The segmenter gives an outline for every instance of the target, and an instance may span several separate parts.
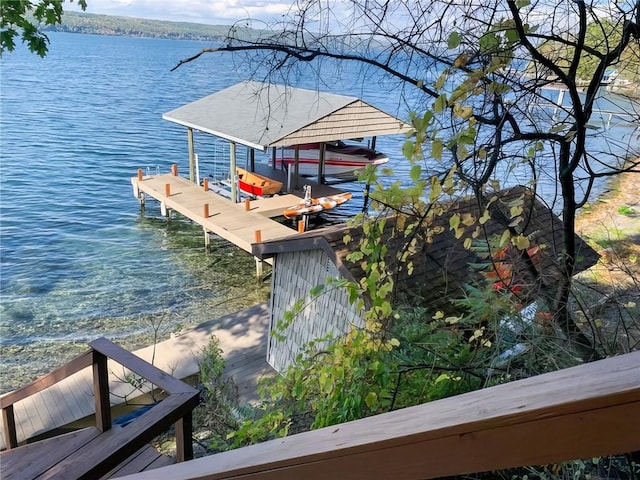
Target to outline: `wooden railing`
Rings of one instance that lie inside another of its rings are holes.
[[[190,386],[107,340],[100,338],[90,343],[91,350],[79,356],[67,364],[44,376],[27,386],[0,397],[0,404],[4,426],[5,444],[9,450],[18,447],[14,409],[15,404],[43,390],[92,365],[95,403],[95,427],[103,433],[98,444],[100,448],[90,452],[83,452],[82,470],[81,474],[90,477],[106,472],[150,442],[153,438],[175,425],[177,452],[177,460],[181,461],[193,458],[192,441],[192,411],[198,403],[198,392]],[[116,362],[168,394],[163,400],[138,417],[132,424],[124,428],[112,429],[108,369],[108,358]],[[67,472],[74,478],[71,472],[74,459],[70,458],[54,467],[63,472],[65,468],[71,468]]]
[[[424,479],[532,465],[544,465],[568,460],[640,451],[640,351],[620,356],[356,421],[271,441],[123,478],[131,479],[178,480],[250,479],[307,480],[334,478],[347,480]]]

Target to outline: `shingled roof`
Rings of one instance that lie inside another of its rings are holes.
[[[264,151],[268,148],[384,135],[403,134],[412,130],[410,125],[357,98],[275,84],[245,81],[163,114],[164,119],[250,147]]]
[[[427,226],[417,229],[418,248],[407,260],[413,263],[412,275],[402,268],[396,278],[399,291],[409,297],[419,297],[422,305],[428,305],[434,308],[445,308],[448,303],[447,299],[461,297],[463,284],[480,281],[484,277],[474,266],[488,261],[481,251],[465,248],[465,240],[471,237],[475,228],[470,228],[458,239],[451,229],[449,221],[456,214],[472,214],[477,220],[482,214],[475,198],[465,198],[445,205],[445,211]],[[535,250],[521,252],[516,249],[503,249],[507,261],[514,265],[514,275],[519,283],[534,285],[536,276],[548,284],[553,284],[562,274],[558,260],[562,247],[562,223],[550,209],[534,197],[531,191],[523,186],[497,192],[497,200],[490,205],[491,218],[483,225],[479,236],[473,242],[495,243],[511,222],[510,209],[516,199],[520,199],[523,208],[522,219],[514,228],[516,233],[527,236]],[[312,231],[282,240],[273,240],[253,245],[253,254],[260,258],[272,257],[285,252],[321,249],[325,251],[345,278],[356,281],[362,277],[363,273],[358,263],[347,262],[347,255],[358,248],[363,229],[341,225]],[[407,241],[404,235],[394,235],[396,219],[388,218],[384,229],[385,241],[389,251],[387,263],[391,271],[397,262],[395,252],[404,247]],[[577,255],[575,273],[584,270],[597,263],[598,254],[576,235]],[[441,232],[432,236],[432,242],[424,241],[436,228]],[[344,238],[347,234],[353,239],[345,246]],[[528,288],[528,295],[535,295],[535,288]],[[407,218],[406,223],[413,221]]]

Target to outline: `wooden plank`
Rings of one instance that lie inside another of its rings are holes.
[[[97,428],[103,432],[110,429],[112,425],[111,412],[111,406],[109,388],[109,381],[107,365],[107,357],[103,354],[94,349],[93,354],[93,387],[95,403],[95,423]]]
[[[23,440],[43,432],[45,429],[41,419],[38,413],[38,407],[34,399],[34,395],[21,401],[20,406],[20,412],[18,417],[24,425],[23,429],[25,434],[29,434]]]
[[[154,470],[155,469],[160,468],[171,465],[176,463],[172,457],[165,455],[161,455],[153,462],[144,469],[144,471]]]
[[[3,429],[4,427],[3,436],[6,448],[14,448],[18,445],[16,429],[16,425],[13,405],[9,405],[2,409],[3,423]]]
[[[100,434],[99,430],[91,427],[81,430],[65,434],[54,438],[43,440],[39,442],[22,446],[12,450],[0,452],[0,462],[2,466],[2,476],[3,480],[18,479],[28,479],[35,478],[47,471],[50,466],[57,463],[71,454]]]
[[[188,414],[178,420],[175,424],[176,455],[177,462],[181,462],[193,459],[193,442],[192,444],[193,428],[192,415],[190,411]]]
[[[342,479],[422,479],[507,468],[636,451],[640,446],[640,351],[429,403],[219,454],[129,478],[133,479],[212,480],[226,478],[261,479],[322,479],[339,474]]]
[[[155,448],[150,445],[145,446],[102,477],[102,479],[116,478],[127,475],[144,471],[160,457],[163,456]]]
[[[171,393],[192,393],[197,391],[191,387],[151,364],[141,359],[133,353],[128,351],[104,338],[100,338],[89,343],[92,348],[120,364],[135,373],[143,377],[153,384]]]
[[[61,384],[64,388],[60,388],[57,393],[59,397],[62,397],[62,402],[67,401],[69,408],[75,408],[74,412],[78,419],[94,414],[94,399],[92,389],[92,378],[91,369],[87,370],[71,376],[66,381]]]
[[[47,410],[48,416],[44,423],[48,426],[53,424],[66,416],[59,407],[58,403],[55,399],[52,393],[51,388],[48,388],[39,392],[40,398],[38,403],[42,403]],[[68,416],[69,420],[65,423],[69,423],[76,420]]]
[[[86,352],[68,363],[50,373],[43,376],[28,385],[24,387],[6,394],[0,397],[0,408],[4,408],[6,405],[13,404],[32,395],[37,392],[47,388],[90,365],[91,365],[91,352]]]

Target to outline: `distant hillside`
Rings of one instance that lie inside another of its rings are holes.
[[[211,25],[182,22],[174,22],[115,16],[70,12],[65,12],[61,24],[44,28],[45,31],[52,31],[89,34],[126,36],[211,41],[224,41],[231,26],[227,25]],[[248,28],[243,28],[244,37],[254,38],[259,35],[260,31]]]

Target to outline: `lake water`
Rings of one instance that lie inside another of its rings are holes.
[[[187,146],[185,129],[161,119],[163,113],[251,77],[251,70],[226,55],[210,55],[170,73],[178,61],[209,45],[198,42],[66,34],[51,34],[50,53],[44,60],[22,49],[4,56],[0,62],[1,208],[0,346],[1,350],[0,391],[10,390],[64,362],[86,349],[86,342],[100,336],[115,338],[130,349],[152,342],[156,331],[164,337],[174,330],[220,316],[267,299],[269,286],[254,279],[254,261],[249,255],[222,241],[214,242],[212,252],[205,253],[201,228],[179,218],[168,224],[152,200],[143,216],[131,191],[130,179],[138,168],[166,171],[176,162],[186,172]],[[357,96],[403,119],[407,114],[400,92],[391,91],[347,68],[336,74],[322,71],[324,82],[311,75],[301,78],[297,86],[320,89]],[[388,154],[399,179],[408,171],[399,151],[403,138],[379,138],[378,148]],[[196,133],[196,147],[204,169],[221,145],[209,136]],[[352,184],[356,198],[346,214],[359,210],[362,185]]]

